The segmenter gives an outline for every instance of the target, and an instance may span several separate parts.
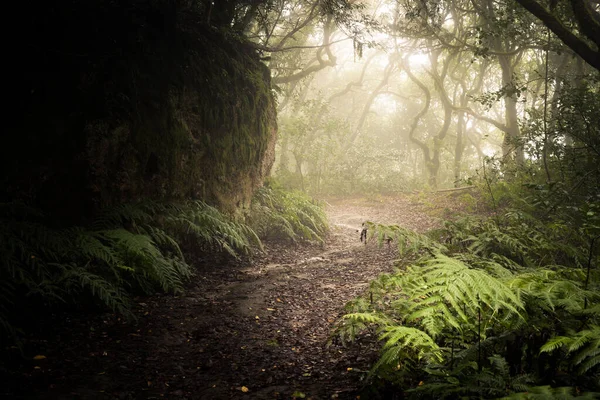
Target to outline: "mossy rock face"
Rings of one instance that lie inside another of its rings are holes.
[[[77,217],[91,214],[97,208],[121,202],[149,198],[157,200],[202,199],[231,213],[248,205],[253,192],[268,174],[273,163],[276,134],[276,117],[269,72],[250,45],[229,32],[223,32],[201,24],[192,10],[174,6],[178,2],[142,1],[109,2],[93,0],[89,2],[42,6],[35,9],[30,22],[40,38],[39,52],[30,52],[19,44],[15,45],[18,63],[12,72],[13,124],[9,124],[8,131],[15,145],[3,146],[1,166],[5,172],[0,196],[5,199],[23,198],[59,215]]]

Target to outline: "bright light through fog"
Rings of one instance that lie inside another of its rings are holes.
[[[482,151],[485,156],[490,157],[494,157],[498,155],[500,150],[487,144],[482,147]]]
[[[416,54],[409,56],[409,62],[411,67],[417,67],[430,66],[429,57],[427,54],[419,53],[421,54]]]
[[[450,17],[446,19],[442,25],[444,29],[451,30],[454,26],[454,20]]]
[[[373,110],[377,112],[378,115],[392,114],[396,113],[398,109],[398,98],[390,94],[384,94],[377,97],[374,101],[373,106]]]

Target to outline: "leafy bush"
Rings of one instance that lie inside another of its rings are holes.
[[[307,195],[299,191],[291,191],[278,187],[275,183],[261,188],[255,193],[248,218],[249,225],[256,231],[261,238],[293,241],[293,242],[305,240],[323,242],[328,229],[327,217],[321,205]]]
[[[21,204],[10,203],[0,204],[0,307],[0,335],[17,339],[16,322],[20,308],[25,304],[36,310],[59,304],[83,304],[96,303],[127,316],[131,316],[129,309],[130,293],[140,291],[151,293],[157,290],[173,293],[183,292],[184,284],[193,274],[191,266],[186,263],[180,244],[188,251],[217,251],[237,256],[249,253],[254,246],[260,246],[260,240],[248,226],[233,221],[214,208],[201,202],[191,202],[183,204],[160,204],[154,203],[126,204],[103,211],[89,226],[81,227],[55,228],[49,225],[45,216],[39,211]]]
[[[408,398],[497,398],[507,396],[517,398],[570,398],[571,389],[552,389],[542,384],[577,388],[577,393],[583,390],[600,392],[600,271],[595,267],[600,259],[594,242],[598,237],[594,208],[588,205],[584,225],[566,220],[536,218],[522,210],[507,209],[504,214],[489,218],[470,217],[447,223],[444,228],[427,235],[411,233],[401,227],[372,225],[373,235],[382,241],[389,237],[396,239],[402,255],[412,254],[409,265],[393,274],[386,274],[371,282],[369,292],[347,305],[347,313],[338,323],[336,333],[344,343],[354,340],[365,332],[375,330],[382,344],[381,355],[369,374],[371,380],[384,380],[401,387]]]

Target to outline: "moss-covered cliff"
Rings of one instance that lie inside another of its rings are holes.
[[[3,175],[0,192],[2,199],[23,198],[66,219],[89,215],[98,207],[144,198],[163,200],[192,198],[205,200],[227,211],[233,211],[248,204],[253,191],[268,173],[273,162],[276,131],[274,100],[271,93],[269,72],[249,45],[234,35],[205,25],[192,8],[181,7],[182,2],[93,0],[86,2],[73,1],[32,7],[24,29],[35,33],[35,41],[13,43],[12,51],[9,120],[1,149]]]

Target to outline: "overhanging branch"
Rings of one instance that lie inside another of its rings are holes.
[[[528,11],[535,16],[546,26],[564,43],[589,64],[600,71],[600,52],[591,48],[586,42],[575,35],[557,18],[544,7],[535,0],[515,0]],[[596,46],[600,49],[600,43],[596,42]],[[577,3],[578,0],[571,0],[571,3]]]

